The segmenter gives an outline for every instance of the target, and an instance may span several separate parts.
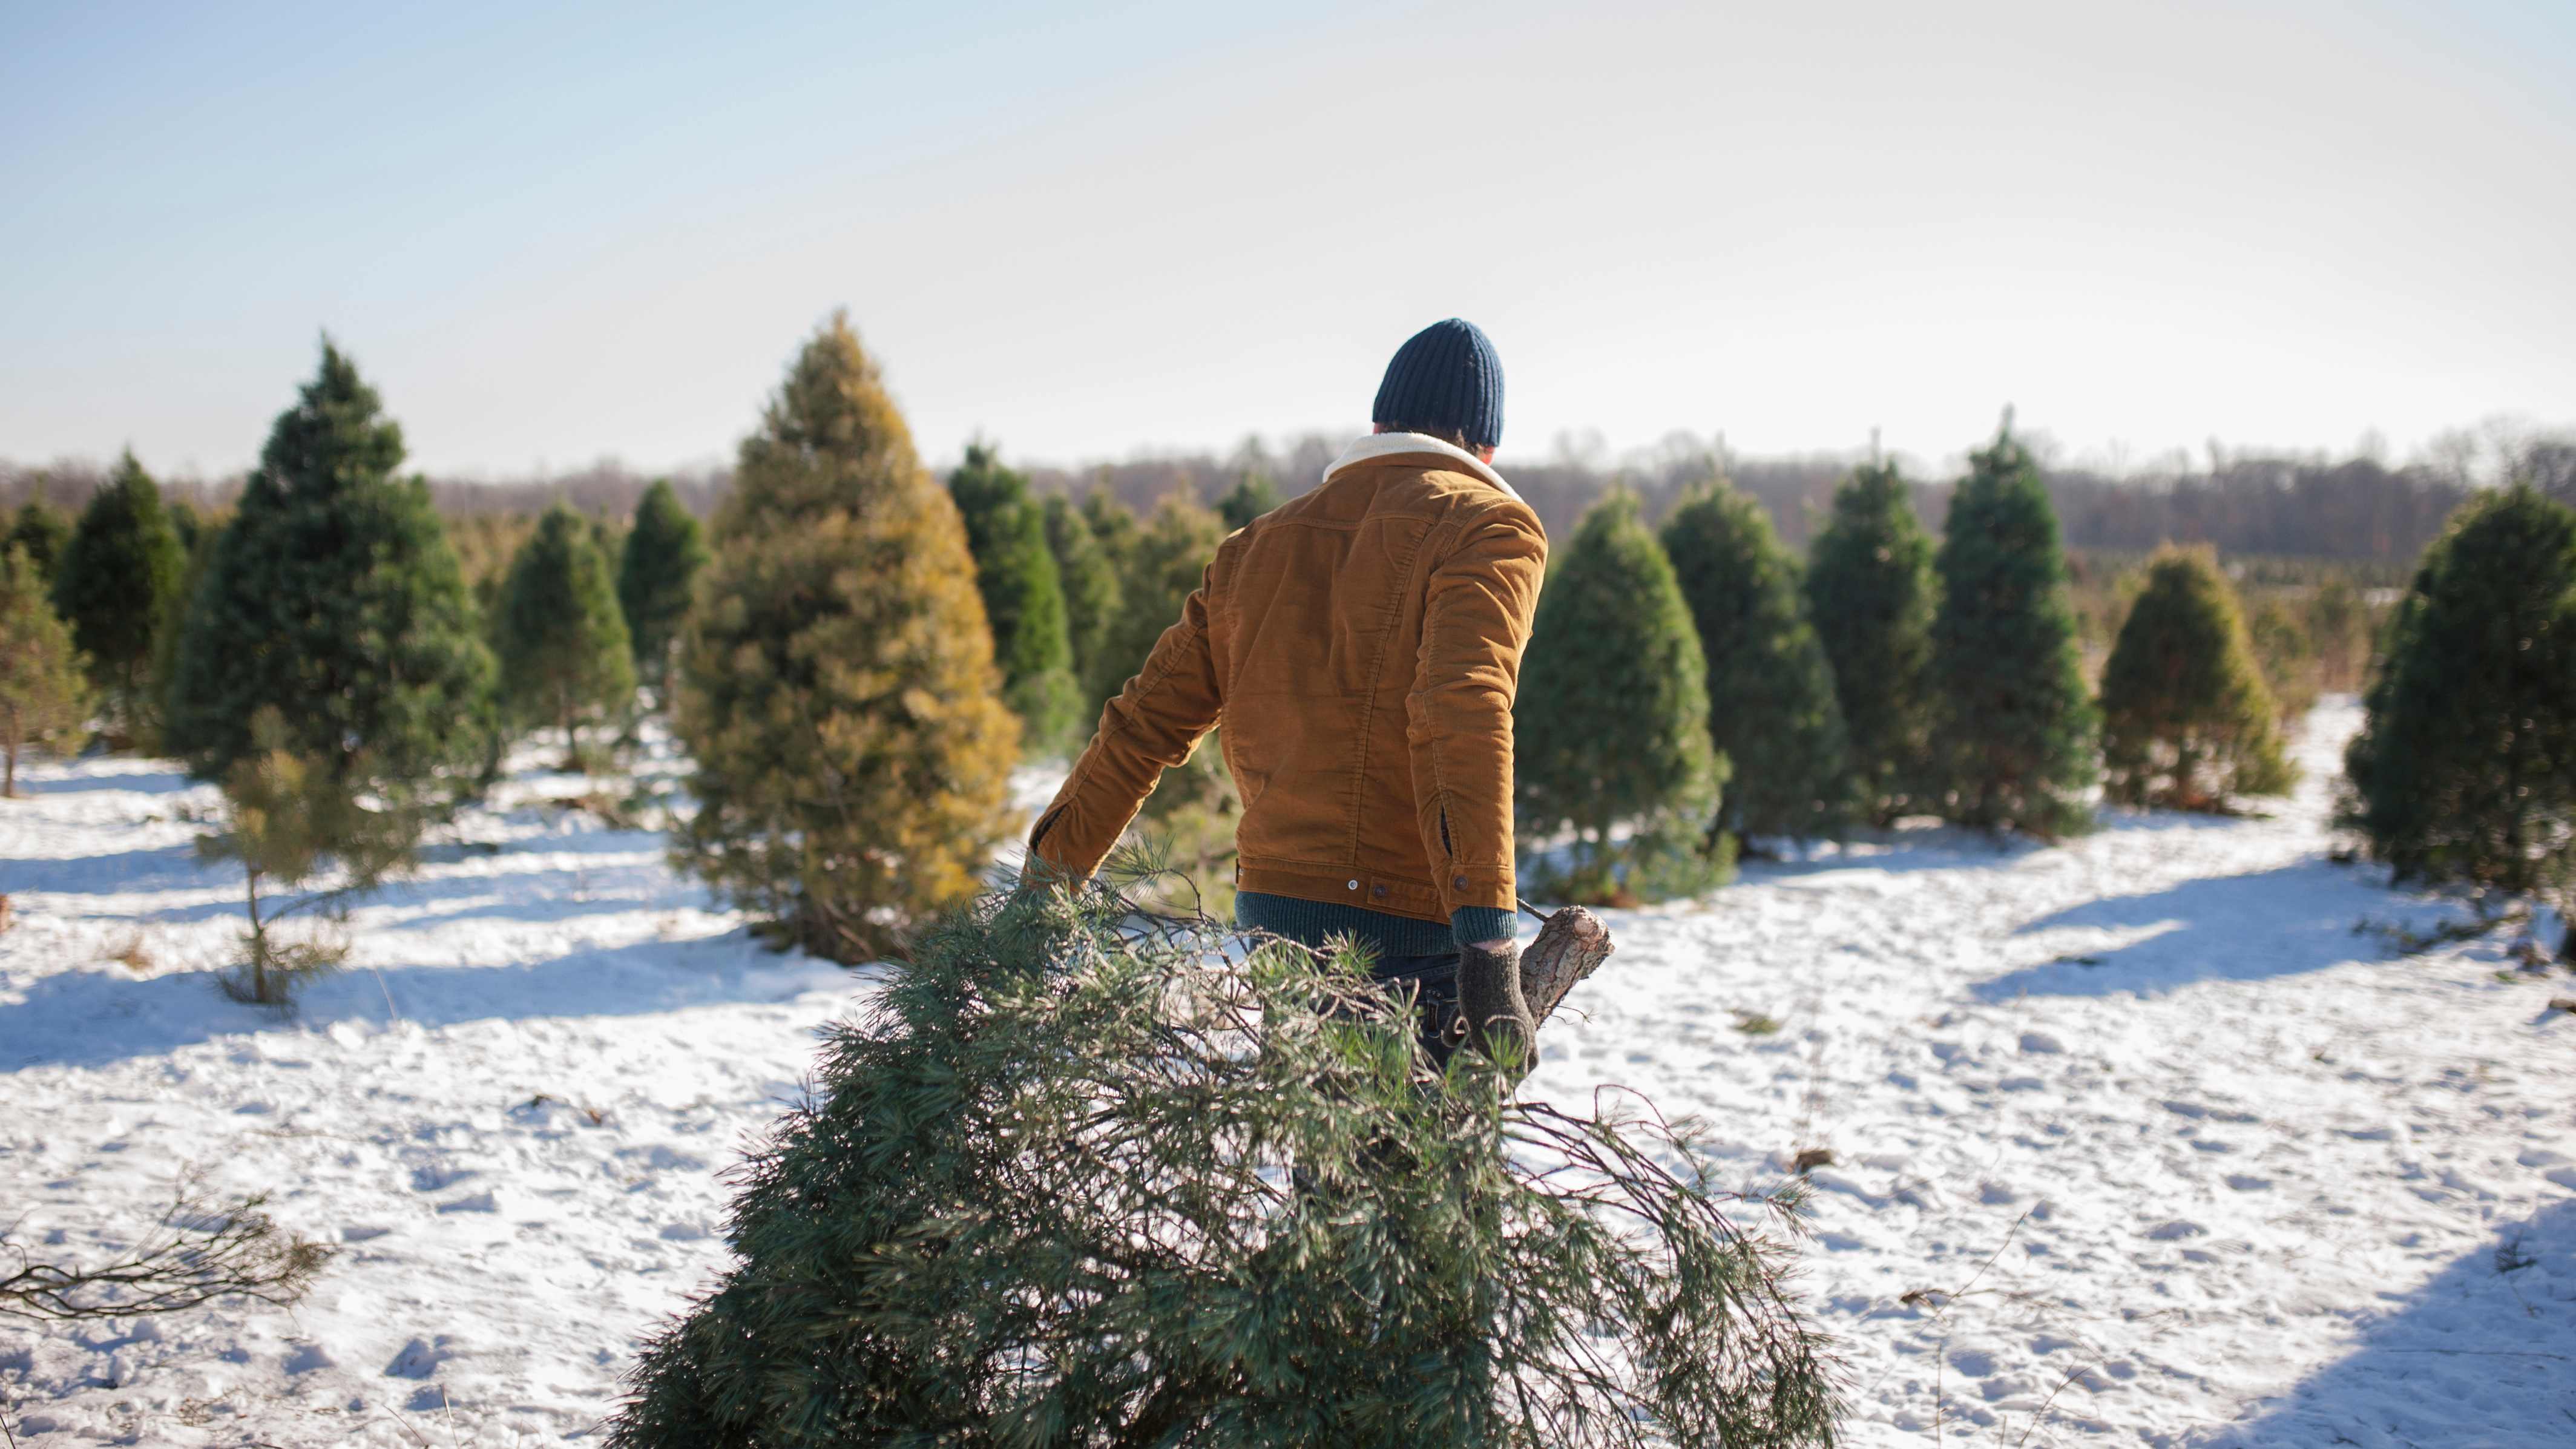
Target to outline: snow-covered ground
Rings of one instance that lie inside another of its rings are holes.
[[[1798,1148],[1827,1148],[1803,1284],[1850,1362],[1853,1441],[2047,1444],[2576,1444],[2576,1020],[2546,1007],[2576,982],[2510,972],[2504,936],[2399,959],[2361,921],[2426,926],[2461,914],[2326,860],[2329,775],[2354,714],[2334,704],[2306,732],[2307,785],[2270,820],[2130,816],[2067,848],[2008,847],[1934,830],[1802,864],[1761,866],[1700,902],[1608,915],[1621,950],[1548,1030],[1534,1090],[1579,1105],[1606,1082],[1705,1117],[1752,1185],[1777,1181]],[[49,1256],[88,1256],[148,1225],[186,1169],[217,1193],[267,1191],[282,1222],[343,1250],[297,1309],[222,1308],[67,1328],[0,1324],[0,1416],[21,1443],[508,1446],[593,1437],[638,1339],[721,1266],[722,1170],[797,1088],[817,1027],[866,989],[867,975],[765,952],[663,859],[661,839],[544,803],[582,783],[526,770],[419,873],[354,912],[352,970],[314,985],[292,1020],[223,999],[208,975],[233,951],[239,875],[194,859],[190,820],[213,796],[155,763],[107,758],[27,771],[32,798],[0,804],[0,881],[17,923],[0,941],[0,1225]]]

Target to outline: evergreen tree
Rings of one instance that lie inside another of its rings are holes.
[[[668,479],[654,481],[637,505],[633,527],[626,536],[618,567],[617,597],[629,636],[639,682],[653,690],[657,702],[667,708],[669,668],[696,575],[710,557],[699,521],[682,505]]]
[[[1850,807],[1846,736],[1830,663],[1803,609],[1796,563],[1778,539],[1761,503],[1721,481],[1686,498],[1660,531],[1660,540],[1690,611],[1706,660],[1710,742],[1733,767],[1716,827],[1741,843],[1747,835],[1809,839],[1836,833],[1846,824]]]
[[[164,512],[184,554],[194,550],[205,529],[205,523],[197,507],[187,501],[164,498]]]
[[[2102,741],[2108,798],[2132,805],[2225,813],[2237,796],[2283,794],[2293,779],[2278,733],[2275,708],[2234,595],[2209,550],[2168,548],[2151,560],[2145,588],[2132,607],[2106,664],[2101,687]]]
[[[55,576],[57,563],[69,543],[73,530],[72,521],[43,497],[31,497],[22,504],[0,549],[15,550],[25,553],[38,579],[49,588]]]
[[[1025,742],[1038,751],[1060,748],[1072,731],[1079,708],[1065,598],[1041,507],[1031,498],[1025,476],[1002,466],[993,447],[970,443],[964,464],[951,475],[948,486],[963,518],[1008,703],[1022,721]]]
[[[5,757],[5,773],[0,773],[0,798],[14,797],[16,773],[21,750],[33,745],[66,752],[76,746],[89,711],[81,661],[68,629],[53,611],[41,573],[25,549],[13,546],[0,553],[0,757]]]
[[[71,627],[76,647],[88,658],[91,677],[116,728],[132,737],[158,713],[149,700],[152,656],[156,633],[179,587],[187,560],[164,512],[158,487],[128,450],[108,483],[92,496],[57,565],[52,590],[57,611]]]
[[[2387,654],[2366,692],[2366,725],[2348,748],[2346,823],[2362,832],[2374,858],[2392,865],[2399,881],[2465,882],[2515,894],[2565,886],[2576,870],[2576,589],[2576,513],[2526,487],[2482,495],[2464,506],[2426,554],[2389,630]]]
[[[2013,828],[2046,839],[2083,830],[2092,817],[2078,796],[2095,779],[2095,714],[2085,686],[2059,528],[2034,461],[2006,427],[1990,447],[1972,455],[1972,469],[1955,493],[1935,565],[1942,595],[1934,623],[1931,674],[1945,792],[1944,814],[1955,823],[1989,829]]]
[[[1115,496],[1104,480],[1095,484],[1086,495],[1081,506],[1082,516],[1113,572],[1120,580],[1127,577],[1130,560],[1141,526],[1135,513]]]
[[[2374,621],[2370,605],[2348,576],[2339,571],[2325,580],[2306,601],[2303,627],[2316,652],[2319,688],[2344,692],[2358,688],[2365,677],[2373,648]]]
[[[1195,919],[1138,923],[1142,903],[1109,890],[1057,891],[959,912],[925,935],[859,1018],[833,1028],[806,1091],[743,1169],[726,1233],[733,1252],[721,1282],[646,1346],[606,1440],[611,1449],[823,1449],[855,1445],[1070,1446],[1783,1449],[1834,1442],[1837,1401],[1830,1347],[1784,1282],[1799,1189],[1757,1197],[1723,1190],[1711,1143],[1647,1110],[1585,1115],[1519,1099],[1510,1077],[1472,1051],[1438,1064],[1420,1047],[1407,1002],[1369,988],[1360,954],[1252,941]]]
[[[613,715],[624,708],[636,688],[631,645],[607,564],[586,521],[559,503],[542,516],[537,530],[514,560],[505,585],[495,629],[502,704],[515,719],[528,723],[549,722],[564,730],[568,768],[583,768],[577,731],[585,715]]]
[[[391,804],[407,800],[473,760],[481,743],[471,724],[490,687],[492,665],[471,599],[424,482],[394,476],[404,454],[401,432],[347,357],[326,340],[317,374],[276,423],[185,612],[170,695],[167,745],[201,777],[223,779],[246,756],[273,752],[254,738],[253,720],[262,709],[275,708],[288,732],[274,747],[315,763],[335,788],[368,791]]]
[[[769,918],[772,937],[844,962],[878,957],[941,910],[969,897],[1004,831],[1003,806],[1018,727],[1001,700],[963,526],[948,495],[918,462],[907,427],[844,316],[837,314],[804,346],[757,432],[742,444],[733,491],[714,521],[714,556],[683,631],[674,726],[698,766],[691,785],[700,807],[676,840],[679,859],[747,909]]]
[[[1228,532],[1244,527],[1254,519],[1279,507],[1284,500],[1274,481],[1265,472],[1248,467],[1242,472],[1233,488],[1218,502],[1217,510]]]
[[[1132,539],[1118,615],[1107,634],[1088,689],[1088,718],[1094,721],[1142,665],[1165,630],[1177,625],[1189,595],[1198,588],[1224,534],[1218,517],[1177,491],[1165,499]],[[1165,772],[1139,813],[1148,831],[1168,848],[1170,864],[1186,879],[1168,904],[1189,900],[1214,913],[1231,910],[1231,864],[1240,800],[1223,760],[1219,731],[1207,737],[1181,766]]]
[[[1619,488],[1589,510],[1545,583],[1519,682],[1514,717],[1517,832],[1526,851],[1571,828],[1570,857],[1561,865],[1546,855],[1526,875],[1537,889],[1572,899],[1623,902],[1692,892],[1723,880],[1731,865],[1730,842],[1705,838],[1727,767],[1710,746],[1706,660],[1671,563],[1642,521],[1636,495]],[[1634,826],[1626,841],[1613,841],[1615,827]]]
[[[156,628],[144,703],[144,726],[149,748],[158,753],[170,750],[168,728],[186,617],[192,600],[201,586],[213,556],[221,529],[200,525],[188,551],[178,587],[171,592]]]
[[[246,928],[241,938],[246,958],[218,983],[236,1001],[287,1007],[302,984],[337,967],[347,955],[347,941],[319,937],[291,941],[276,934],[283,920],[296,913],[326,907],[371,889],[406,861],[423,823],[404,808],[384,808],[363,802],[352,782],[367,772],[338,769],[335,758],[299,753],[280,711],[263,706],[251,721],[252,748],[233,761],[221,782],[226,814],[223,828],[198,838],[202,858],[239,861],[245,872]],[[295,895],[328,865],[339,867],[329,888]]]
[[[1224,535],[1219,519],[1204,507],[1177,493],[1165,498],[1147,523],[1135,529],[1122,554],[1120,608],[1105,635],[1093,669],[1084,682],[1091,719],[1142,665],[1163,632],[1178,622],[1186,599],[1198,586]]]
[[[1924,784],[1933,719],[1927,678],[1935,606],[1934,545],[1915,514],[1910,487],[1893,462],[1860,467],[1836,490],[1830,519],[1813,544],[1804,586],[1809,616],[1831,667],[1846,730],[1850,768],[1861,807],[1873,823],[1884,827],[1913,808]]]
[[[1044,523],[1050,548],[1056,562],[1065,605],[1072,667],[1077,680],[1088,679],[1121,604],[1120,579],[1082,512],[1065,495],[1049,494],[1044,502]],[[1092,721],[1076,717],[1076,731],[1091,727]]]
[[[2324,669],[2317,640],[2312,637],[2304,615],[2277,598],[2269,598],[2244,616],[2256,666],[2270,693],[2277,719],[2284,734],[2294,733],[2320,697]]]

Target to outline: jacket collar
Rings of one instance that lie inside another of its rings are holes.
[[[1494,485],[1516,501],[1523,501],[1515,489],[1492,467],[1472,454],[1444,440],[1417,433],[1368,434],[1355,441],[1324,472],[1326,481],[1347,468],[1390,457],[1433,455],[1448,461]]]

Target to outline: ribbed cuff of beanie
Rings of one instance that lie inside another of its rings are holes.
[[[1452,938],[1461,947],[1476,943],[1516,939],[1518,914],[1515,910],[1487,907],[1462,907],[1452,913]]]

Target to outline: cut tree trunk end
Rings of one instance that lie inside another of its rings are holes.
[[[1523,995],[1533,1019],[1543,1023],[1576,985],[1593,973],[1615,948],[1608,931],[1595,913],[1580,905],[1565,907],[1546,917],[1533,943],[1521,952],[1519,965]]]

